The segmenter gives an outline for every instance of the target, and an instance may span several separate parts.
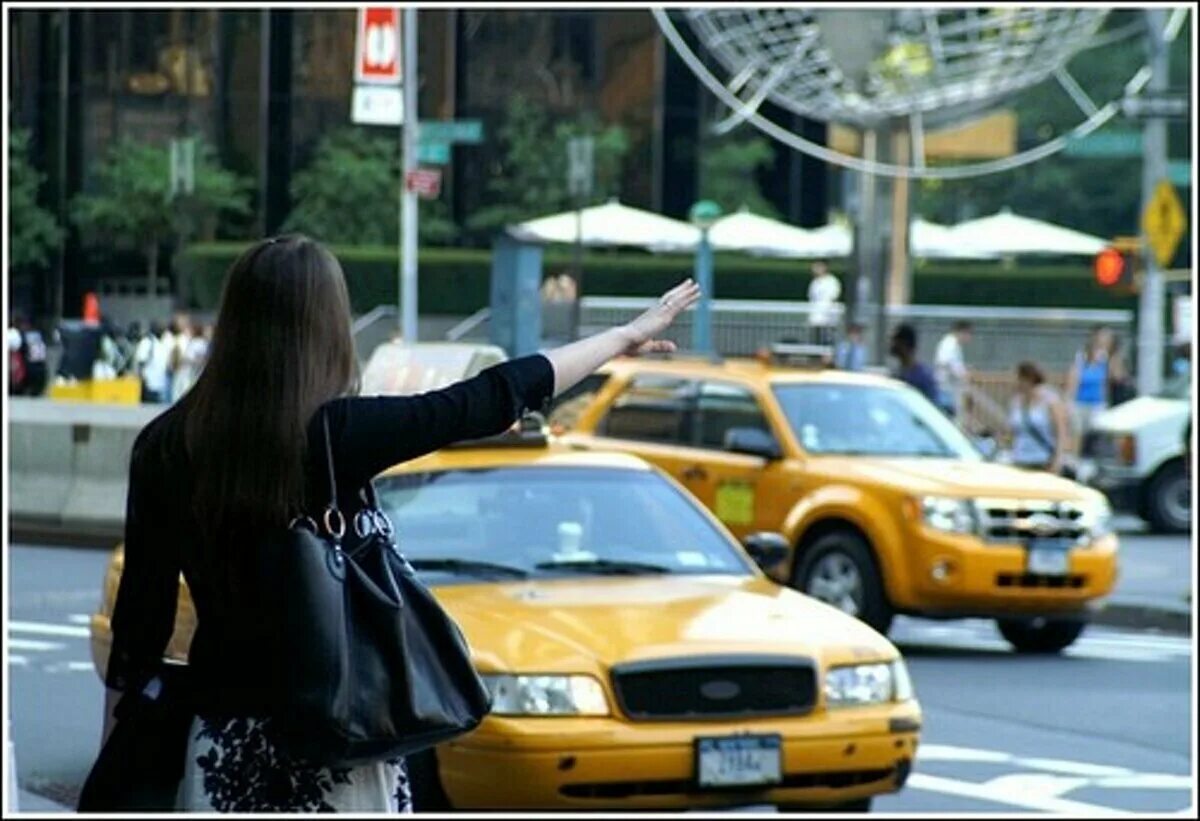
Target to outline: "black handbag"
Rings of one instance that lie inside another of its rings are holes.
[[[350,552],[342,547],[347,523],[338,506],[328,419],[322,416],[330,498],[319,525],[312,517],[301,516],[262,553],[277,624],[276,666],[283,675],[272,717],[282,745],[288,753],[314,764],[348,766],[418,752],[473,730],[491,709],[490,696],[471,661],[468,646],[460,630],[427,589],[397,548],[391,523],[379,507],[370,482],[360,493],[368,503],[352,518],[358,542]]]
[[[82,787],[77,808],[82,813],[145,811],[171,811],[175,809],[178,786],[184,772],[189,729],[195,716],[189,688],[189,672],[187,666],[163,662],[157,672],[141,690],[130,690],[123,695],[115,710],[115,723]]]

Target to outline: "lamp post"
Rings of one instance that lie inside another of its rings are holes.
[[[695,279],[701,290],[700,300],[696,306],[692,328],[692,349],[698,353],[705,354],[714,354],[712,342],[711,323],[711,304],[713,289],[713,253],[709,238],[709,229],[723,215],[720,206],[711,200],[702,200],[695,203],[689,211],[689,220],[700,232],[695,261]]]

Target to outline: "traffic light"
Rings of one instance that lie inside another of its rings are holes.
[[[1093,267],[1095,278],[1099,285],[1114,292],[1132,294],[1138,290],[1142,273],[1141,240],[1137,237],[1115,237],[1109,245],[1095,256]]]

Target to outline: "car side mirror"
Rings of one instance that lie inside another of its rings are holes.
[[[724,444],[727,451],[756,456],[769,460],[776,460],[781,458],[782,452],[777,442],[771,434],[759,428],[747,427],[735,427],[726,431]]]
[[[790,552],[790,545],[785,537],[775,532],[757,532],[746,537],[744,541],[745,548],[751,557],[760,568],[767,570],[777,565],[786,559]]]

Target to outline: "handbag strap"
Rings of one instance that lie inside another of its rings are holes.
[[[337,490],[327,409],[322,408],[321,412],[327,473],[330,493],[330,501],[324,512],[322,520],[326,531],[336,542],[340,542],[346,531],[346,522],[344,516],[338,507]]]
[[[1040,431],[1034,426],[1028,412],[1028,407],[1024,404],[1020,404],[1024,424],[1026,429],[1029,433],[1042,447],[1048,451],[1052,460],[1057,450],[1056,446],[1049,442]]]

